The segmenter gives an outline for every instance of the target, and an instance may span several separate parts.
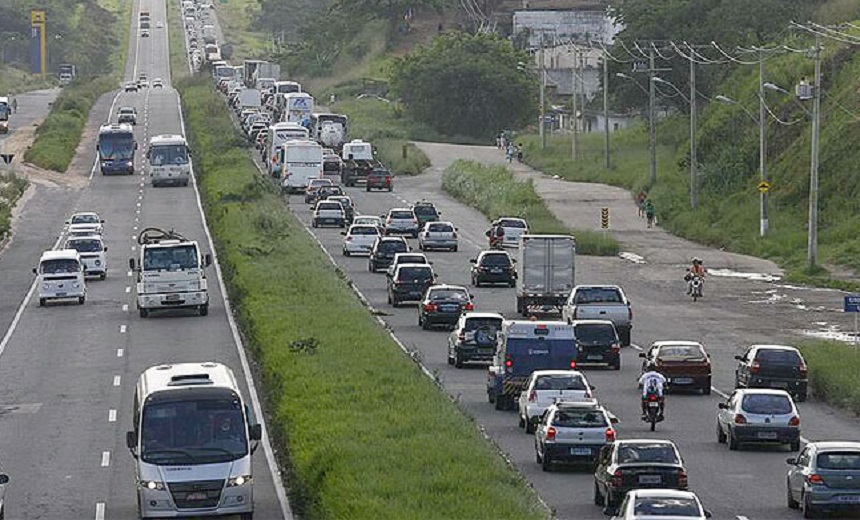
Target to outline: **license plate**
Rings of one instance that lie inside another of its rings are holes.
[[[770,440],[774,440],[778,438],[778,436],[776,432],[758,432],[757,434],[757,438],[762,439]]]
[[[655,408],[659,407],[659,403],[655,401],[651,401],[648,403],[648,407],[651,408]]]
[[[189,501],[196,501],[205,500],[208,498],[206,493],[204,492],[191,492],[186,495],[186,500]]]
[[[601,355],[588,355],[587,358],[589,360],[598,360],[598,361],[603,359],[603,356]]]
[[[180,295],[176,294],[168,294],[165,299],[168,301],[176,301],[180,299]]]
[[[680,384],[690,384],[693,382],[692,378],[673,378],[672,380],[671,378],[671,383]]]
[[[494,274],[499,274],[502,272],[501,268],[493,268],[489,271]]]
[[[62,297],[67,295],[67,293],[65,292],[59,292],[56,294],[58,297]]]
[[[785,389],[788,387],[788,383],[784,382],[772,382],[770,386],[773,388]]]
[[[443,312],[455,312],[458,310],[458,306],[452,305],[444,305],[439,308]]]
[[[640,475],[638,478],[638,483],[644,485],[653,485],[662,483],[662,477],[659,475]]]
[[[571,455],[575,455],[588,456],[592,454],[592,452],[590,448],[584,447],[575,447],[570,449],[570,451]]]
[[[860,495],[842,495],[838,497],[838,501],[845,503],[860,503]]]

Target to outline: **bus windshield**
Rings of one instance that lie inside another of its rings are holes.
[[[159,271],[164,270],[171,271],[191,269],[198,267],[198,257],[195,245],[184,245],[186,246],[164,247],[148,247],[144,253],[143,266],[143,271]]]
[[[174,144],[170,145],[155,145],[150,148],[150,163],[155,166],[170,165],[184,165],[188,163],[187,148],[184,144]]]
[[[134,145],[135,143],[133,133],[117,132],[103,133],[99,135],[99,155],[102,160],[129,160],[133,158],[134,152]]]
[[[141,435],[141,458],[144,462],[160,465],[210,464],[228,462],[248,455],[248,443],[241,403],[237,398],[222,398],[194,399],[150,403],[144,408]]]

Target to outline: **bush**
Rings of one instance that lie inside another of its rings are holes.
[[[855,413],[860,413],[860,388],[857,384],[857,375],[860,371],[860,351],[854,346],[839,342],[831,341],[808,341],[799,346],[807,363],[810,384],[816,397],[831,404],[851,411]]]

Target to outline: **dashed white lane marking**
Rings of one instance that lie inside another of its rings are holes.
[[[119,332],[121,334],[125,334],[127,331],[127,326],[125,325],[120,325]]]
[[[630,346],[634,349],[638,351],[643,351],[643,348],[640,346],[636,344],[631,343]]]
[[[101,463],[101,467],[108,467],[110,464],[110,451],[104,451],[102,454]]]
[[[133,271],[127,271],[127,275],[128,277],[132,277],[133,275]]]
[[[122,309],[123,312],[127,312],[129,311],[129,307],[128,304],[123,304]]]
[[[131,287],[129,286],[127,286],[125,290],[126,293],[130,293],[131,291]]]
[[[115,409],[110,409],[109,411],[108,418],[108,422],[116,422],[117,418],[117,410]]]
[[[95,520],[104,520],[105,518],[105,503],[101,502],[97,502],[96,505],[95,516]]]
[[[735,518],[737,518],[737,520],[749,520],[748,517],[739,515]]]
[[[122,348],[118,348],[117,351],[117,357],[119,358],[123,357],[124,353],[124,349]]]
[[[113,386],[115,387],[119,387],[121,384],[121,375],[115,375],[113,379]]]

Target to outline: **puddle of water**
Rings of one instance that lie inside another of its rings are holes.
[[[858,337],[854,332],[848,332],[840,331],[837,326],[833,325],[819,330],[801,330],[800,333],[806,336],[818,339],[823,339],[855,344],[857,343]]]
[[[710,268],[707,272],[711,275],[719,277],[738,278],[756,281],[772,282],[781,280],[781,277],[777,275],[762,273],[754,273],[740,272],[729,269]]]
[[[775,286],[783,289],[805,291],[831,292],[845,292],[838,289],[827,288],[813,287],[800,286],[788,284],[778,284]]]
[[[767,298],[756,300],[752,300],[748,303],[759,304],[775,304],[780,302],[786,299],[787,297],[786,295],[777,293],[775,290],[769,290],[764,293],[768,295]]]
[[[620,252],[618,256],[623,259],[636,264],[646,264],[645,258],[641,256],[631,252]]]

